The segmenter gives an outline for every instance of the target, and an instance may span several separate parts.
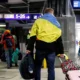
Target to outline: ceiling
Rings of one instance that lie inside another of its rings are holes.
[[[29,3],[28,0],[8,0],[8,2],[2,3],[4,2],[0,2],[0,14],[3,13],[1,14],[6,13],[11,13],[9,14],[16,13],[41,13],[43,9],[45,2],[45,0],[29,0]],[[24,20],[15,20],[16,22],[15,23],[25,24],[27,22]],[[0,19],[0,23],[2,23],[7,22],[6,20],[2,19],[1,21]],[[10,22],[10,23],[14,23],[15,22]],[[7,0],[5,0],[5,1],[6,1]],[[9,20],[8,22],[9,23]]]
[[[8,2],[2,3],[1,1],[0,6],[0,13],[41,13],[43,9],[45,1],[46,0],[28,0],[30,1],[26,0],[8,0]]]

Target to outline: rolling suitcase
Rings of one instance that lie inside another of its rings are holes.
[[[61,67],[64,74],[65,74],[69,71],[74,70],[79,70],[80,68],[80,67],[71,60],[70,59],[66,60],[63,61],[60,57],[59,59],[61,63]]]
[[[75,70],[71,71],[68,71],[67,74],[67,80],[80,80],[80,70]]]
[[[59,59],[61,63],[61,66],[62,70],[65,75],[65,80],[80,80],[80,69],[79,71],[80,67],[71,60],[70,59],[66,60],[64,58],[64,62],[60,57]]]

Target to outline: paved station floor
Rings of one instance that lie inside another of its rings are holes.
[[[17,67],[13,67],[10,69],[6,69],[6,64],[1,62],[0,63],[0,80],[25,80],[21,78],[18,67],[16,68]],[[65,80],[65,75],[63,74],[61,69],[59,68],[55,68],[55,73],[56,71],[55,75],[56,73],[56,80]],[[42,72],[41,79],[42,80],[47,80],[47,69],[42,69],[41,74]]]

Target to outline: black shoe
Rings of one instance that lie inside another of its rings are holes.
[[[12,67],[12,64],[9,66]]]
[[[7,67],[7,69],[10,69],[12,67]]]

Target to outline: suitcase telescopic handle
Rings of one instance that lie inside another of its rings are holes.
[[[63,58],[62,59],[59,55],[58,57],[61,63],[63,63],[65,61],[69,60],[69,58],[66,58],[65,54]]]
[[[63,62],[59,56],[60,63],[61,62],[62,63]]]
[[[63,63],[63,62],[62,58],[59,57],[60,62]],[[64,58],[63,58],[63,59],[67,60]]]
[[[60,54],[56,55],[58,56],[61,63],[64,61],[62,59],[66,60],[65,61],[69,59],[69,57],[65,54],[64,53],[64,58],[62,58],[61,59]]]

